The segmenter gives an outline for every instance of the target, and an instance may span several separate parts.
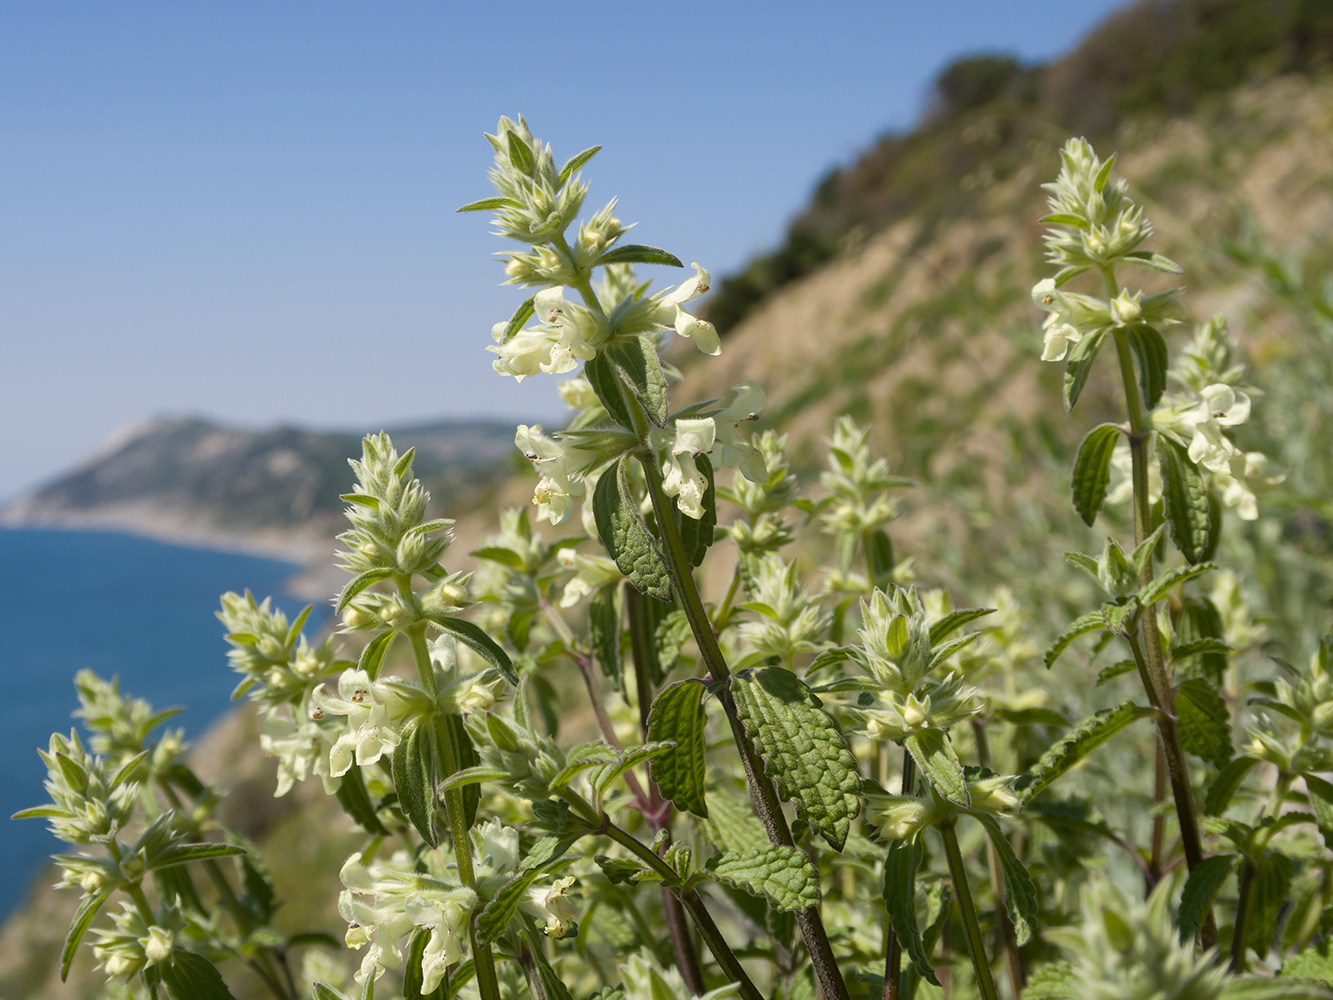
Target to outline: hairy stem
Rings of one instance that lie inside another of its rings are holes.
[[[771,842],[779,846],[796,847],[772,781],[768,777],[745,731],[729,687],[725,685],[730,673],[695,583],[669,498],[664,493],[655,455],[648,453],[641,458],[670,576],[684,608],[694,637],[714,682],[722,684],[718,697],[723,707],[745,771],[753,802]],[[826,1000],[850,1000],[817,905],[795,915],[811,957],[816,975]]]
[[[1139,629],[1142,635],[1147,692],[1151,702],[1160,711],[1157,720],[1164,759],[1173,794],[1187,867],[1192,872],[1204,857],[1186,761],[1176,725],[1174,694],[1162,650],[1154,613],[1150,609],[1139,617]],[[1151,533],[1148,458],[1148,446],[1154,430],[1148,425],[1137,379],[1127,330],[1118,327],[1113,331],[1130,424],[1129,439],[1132,469],[1134,538],[1136,547]],[[1206,949],[1217,944],[1216,925],[1210,907],[1201,925],[1201,942]],[[1113,269],[1108,265],[1102,269],[1108,298],[1114,300],[1119,292]],[[1142,586],[1153,580],[1151,553],[1146,560],[1138,582]]]
[[[901,944],[893,927],[891,918],[886,914],[886,944],[884,982],[882,996],[883,1000],[901,1000],[901,978],[902,956]],[[909,751],[903,750],[900,792],[903,796],[912,796],[916,785],[915,762]]]
[[[671,889],[690,914],[718,964],[731,981],[739,983],[739,994],[747,1000],[763,1000],[762,995],[754,985],[718,928],[696,890],[683,891]],[[623,846],[656,872],[669,884],[680,881],[680,875],[649,848],[628,832],[608,821],[604,821],[603,830],[606,836]]]
[[[986,953],[968,880],[956,833],[954,819],[949,819],[939,824],[938,828],[943,839],[959,911],[970,956],[977,980],[977,986],[983,1000],[999,1000]]]

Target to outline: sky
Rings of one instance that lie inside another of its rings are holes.
[[[924,109],[936,74],[958,55],[1002,51],[1033,62],[1061,55],[1121,3],[1116,0],[966,0],[841,2],[736,2],[701,5],[411,2],[86,3],[0,4],[0,500],[73,466],[125,423],[163,414],[196,414],[246,428],[286,423],[361,431],[447,416],[559,420],[553,376],[518,383],[490,371],[489,330],[526,296],[502,281],[487,216],[453,211],[489,193],[487,132],[502,114],[523,114],[561,160],[593,144],[605,148],[584,170],[590,211],[616,196],[621,220],[641,222],[631,238],[703,264],[718,279],[777,242],[820,178],[887,132],[908,129]],[[655,281],[671,283],[679,272],[653,267]]]

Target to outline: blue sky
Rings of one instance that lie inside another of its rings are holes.
[[[504,114],[523,113],[560,158],[599,142],[606,148],[586,170],[592,208],[617,195],[621,219],[641,222],[634,236],[724,274],[776,242],[819,178],[886,131],[907,128],[919,116],[937,71],[959,54],[997,50],[1040,61],[1061,54],[1120,3],[1109,0],[937,0],[931,4],[896,2],[785,2],[694,5],[404,2],[126,3],[6,4],[0,10],[0,430],[0,499],[67,468],[126,421],[162,413],[195,413],[255,428],[279,422],[356,429],[444,416],[556,417],[560,410],[550,378],[515,383],[489,371],[488,331],[523,295],[505,287],[491,254],[502,247],[481,215],[455,215],[456,206],[487,194],[485,132]]]

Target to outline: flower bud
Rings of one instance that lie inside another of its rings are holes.
[[[149,929],[148,937],[141,940],[149,964],[155,964],[167,961],[171,958],[174,948],[173,935],[168,931],[160,927],[154,926]]]
[[[1142,293],[1131,294],[1128,290],[1122,290],[1119,294],[1111,303],[1111,313],[1116,323],[1120,325],[1130,325],[1139,322],[1142,318]]]

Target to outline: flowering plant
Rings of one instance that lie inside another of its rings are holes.
[[[1109,537],[1099,555],[1066,554],[1103,594],[1044,651],[1011,589],[996,590],[991,607],[956,608],[946,592],[914,585],[914,564],[894,557],[895,492],[913,486],[870,452],[868,432],[844,417],[832,428],[822,497],[802,498],[780,434],[752,432],[766,395],[750,381],[715,399],[680,402],[666,341],[681,335],[707,356],[724,349],[714,327],[685,308],[709,287],[706,269],[656,292],[634,266],[683,266],[670,252],[627,242],[612,201],[577,226],[592,148],[560,165],[522,120],[501,119],[491,141],[495,195],[464,207],[494,213],[509,282],[535,291],[492,330],[495,372],[513,378],[557,374],[573,416],[561,432],[520,425],[515,444],[536,469],[535,512],[505,511],[472,576],[445,569],[453,522],[428,517],[429,496],[386,434],[367,436],[346,506],[339,636],[315,645],[268,602],[228,593],[220,610],[240,686],[262,715],[262,748],[277,761],[276,795],[317,775],[365,839],[337,873],[346,945],[361,954],[351,987],[327,963],[308,986],[317,1000],[376,996],[570,999],[934,997],[944,985],[967,997],[1327,997],[1333,968],[1325,951],[1333,828],[1333,640],[1276,679],[1236,676],[1232,656],[1258,639],[1235,578],[1215,565],[1225,508],[1248,520],[1279,477],[1233,439],[1256,399],[1222,320],[1204,323],[1173,362],[1163,331],[1185,319],[1178,288],[1151,294],[1119,285],[1119,268],[1181,269],[1150,249],[1148,219],[1085,141],[1070,142],[1051,195],[1049,258],[1059,271],[1032,290],[1046,316],[1043,359],[1065,363],[1064,407],[1073,410],[1104,347],[1115,349],[1127,420],[1095,426],[1077,451],[1071,484],[1074,508],[1091,527],[1109,502],[1131,504],[1133,540]],[[78,683],[92,742],[54,735],[46,760],[51,803],[25,812],[92,852],[58,856],[64,883],[85,894],[61,959],[65,969],[91,927],[102,970],[141,994],[208,1000],[236,995],[216,966],[239,959],[276,998],[304,996],[288,957],[322,941],[277,929],[274,887],[249,842],[214,819],[217,796],[186,767],[179,735],[151,735],[166,718],[89,675]],[[1145,824],[1076,792],[1075,766],[1102,759],[1151,721],[1155,804]],[[1097,688],[1134,674],[1140,690],[1071,728],[1045,674],[1082,635],[1127,654],[1096,677]],[[561,680],[575,671],[590,713],[581,741],[562,740]],[[825,567],[783,550],[821,535],[831,540]],[[698,571],[722,560],[720,594],[706,602]],[[1250,693],[1247,739],[1233,738],[1241,685]],[[1084,273],[1102,279],[1102,295],[1067,290]],[[92,927],[117,892],[121,909]]]

